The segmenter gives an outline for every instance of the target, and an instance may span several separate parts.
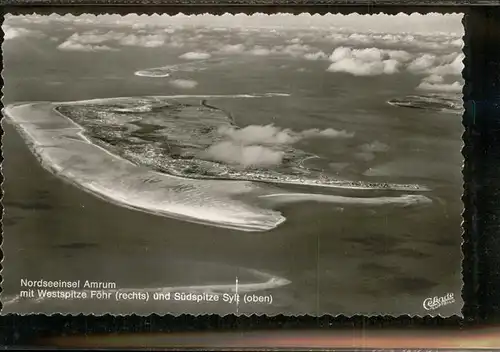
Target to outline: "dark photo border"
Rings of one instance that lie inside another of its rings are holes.
[[[367,318],[360,316],[287,317],[243,316],[158,316],[80,316],[10,315],[0,317],[0,345],[8,348],[31,347],[71,347],[57,341],[57,337],[88,337],[74,340],[72,347],[91,347],[80,342],[91,336],[101,336],[112,333],[117,343],[114,347],[152,348],[150,335],[180,333],[218,333],[271,332],[282,333],[293,330],[296,338],[313,330],[326,336],[334,331],[391,331],[396,334],[423,332],[475,331],[500,323],[500,6],[500,1],[428,1],[284,0],[219,1],[215,0],[83,1],[72,0],[62,1],[39,0],[25,1],[3,0],[2,5],[3,14],[77,14],[89,13],[98,14],[111,13],[124,15],[130,13],[148,14],[161,13],[171,14],[226,13],[304,13],[321,14],[332,13],[347,14],[356,12],[362,14],[387,13],[464,13],[465,43],[463,50],[465,54],[463,75],[465,82],[463,93],[465,111],[463,117],[464,132],[463,137],[464,175],[463,252],[463,294],[464,301],[463,318],[456,316],[449,318],[379,317]],[[260,348],[273,349],[280,346],[267,339]],[[143,338],[130,341],[121,336],[140,333]],[[198,348],[211,349],[221,348],[221,344],[208,345],[201,342]],[[182,349],[182,345],[170,346],[166,342],[162,348]],[[499,324],[495,334],[500,337]],[[330,349],[337,347],[333,341]],[[183,348],[193,348],[192,344]]]

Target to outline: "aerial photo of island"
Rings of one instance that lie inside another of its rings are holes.
[[[462,110],[463,29],[461,15],[303,15],[153,15],[7,16],[3,25],[3,166],[4,184],[2,313],[160,314],[373,315],[460,315],[462,280]]]

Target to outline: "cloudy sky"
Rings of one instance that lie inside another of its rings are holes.
[[[217,58],[232,56],[258,56],[262,57],[283,56],[298,60],[325,62],[327,72],[342,72],[357,76],[389,75],[405,72],[418,76],[422,79],[418,89],[429,91],[441,91],[460,92],[461,84],[463,34],[462,15],[453,14],[405,15],[314,15],[304,14],[296,16],[287,14],[275,15],[256,14],[251,16],[226,14],[221,16],[205,15],[148,16],[128,15],[37,16],[7,16],[3,28],[6,41],[19,41],[31,38],[38,38],[50,41],[56,50],[63,52],[117,52],[133,47],[148,49],[171,48],[184,51],[177,58],[187,65],[176,67],[177,70],[195,69],[201,62],[214,63]],[[187,89],[196,87],[196,82],[183,80],[173,80],[172,84]]]
[[[36,23],[59,22],[74,24],[97,24],[113,26],[135,26],[135,28],[182,26],[194,26],[240,28],[274,28],[278,29],[289,28],[301,29],[308,28],[341,28],[350,29],[354,31],[369,32],[404,33],[451,33],[460,34],[464,31],[461,22],[462,14],[431,14],[423,15],[415,13],[410,15],[402,14],[394,16],[381,14],[367,15],[352,14],[348,15],[317,15],[303,14],[299,15],[283,14],[268,15],[264,14],[244,15],[233,15],[227,14],[219,16],[209,15],[177,15],[173,16],[161,15],[135,15],[131,14],[126,16],[114,15],[88,15],[74,16],[70,15],[62,16],[53,14],[48,16],[33,15],[21,16],[6,15],[6,23]]]
[[[138,48],[151,57],[158,57],[158,68],[145,68],[135,74],[160,77],[176,88],[187,91],[195,89],[199,85],[194,74],[190,79],[175,76],[175,71],[188,72],[229,63],[227,58],[249,62],[276,57],[292,60],[303,66],[312,63],[324,68],[326,74],[346,74],[354,76],[377,76],[403,74],[417,76],[415,88],[423,93],[460,93],[464,82],[461,75],[463,67],[462,38],[463,34],[462,15],[421,14],[391,16],[385,15],[274,15],[258,15],[139,16],[135,15],[121,16],[106,15],[102,16],[8,16],[3,26],[6,42],[17,43],[39,40],[45,42],[44,47],[62,55],[73,53],[102,55],[125,52],[131,48]],[[245,165],[270,165],[282,163],[283,153],[276,145],[288,145],[305,138],[352,138],[348,132],[332,130],[295,132],[270,125],[249,127],[236,131],[224,131],[225,140],[207,150],[205,156],[220,161]],[[371,148],[361,153],[365,156],[377,152]],[[175,53],[174,58],[165,56],[166,52]]]

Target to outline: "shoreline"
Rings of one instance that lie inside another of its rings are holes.
[[[11,104],[3,109],[4,114],[27,143],[29,148],[43,167],[57,176],[81,189],[115,205],[152,214],[198,224],[248,232],[260,232],[272,230],[287,220],[285,217],[273,207],[289,203],[291,199],[295,202],[307,201],[334,202],[352,204],[382,204],[409,205],[426,202],[431,199],[415,194],[409,203],[407,195],[386,198],[382,203],[374,198],[368,202],[362,198],[344,198],[332,195],[321,195],[309,193],[296,194],[292,192],[288,194],[273,194],[272,185],[284,184],[334,188],[369,190],[391,189],[388,187],[364,187],[348,182],[341,184],[321,185],[283,180],[276,182],[261,180],[198,178],[188,178],[152,170],[117,155],[94,143],[84,133],[86,129],[55,109],[60,103],[42,102],[33,102],[26,104]],[[266,207],[257,206],[254,201],[273,199]],[[56,128],[52,125],[61,123],[63,127]],[[399,190],[413,191],[406,186]],[[50,128],[44,127],[44,123],[52,124]],[[250,196],[246,201],[239,196]],[[121,179],[120,183],[116,184],[115,179]],[[22,114],[29,114],[29,118]]]
[[[250,178],[213,177],[190,175],[179,175],[172,173],[152,170],[161,175],[168,175],[179,179],[192,180],[236,181],[250,182],[267,185],[281,185],[304,186],[319,188],[356,190],[365,191],[381,191],[385,190],[392,191],[421,192],[427,192],[431,190],[427,187],[422,185],[408,184],[398,184],[356,181],[340,180],[331,181],[331,183],[317,183],[305,180],[289,180],[283,179],[279,180]],[[251,98],[268,97],[276,95],[281,96],[286,95],[286,93],[265,93],[261,96],[254,95],[250,96],[245,94],[224,96],[214,95],[184,95],[162,96],[147,96],[129,97],[101,98],[71,102],[59,103],[57,102],[51,103],[55,106],[54,110],[63,117],[71,121],[78,126],[84,131],[84,129],[62,113],[57,110],[57,106],[74,105],[81,105],[94,102],[103,103],[126,100],[127,99],[143,99],[152,98],[157,99],[174,98],[206,98],[201,100],[201,105],[213,109],[218,110],[226,114],[233,124],[235,124],[234,117],[228,112],[215,106],[207,104],[207,97]],[[103,150],[112,155],[118,156],[99,146]],[[96,145],[85,136],[82,136],[90,143]],[[129,162],[135,165],[141,166],[121,157],[120,158]]]
[[[268,92],[270,93],[254,94],[251,93],[247,94],[195,94],[165,95],[156,95],[134,96],[127,96],[104,98],[98,98],[72,101],[54,102],[46,102],[56,105],[83,105],[91,103],[106,103],[130,99],[152,98],[159,99],[164,99],[168,98],[173,99],[180,98],[178,99],[197,98],[226,98],[230,99],[239,98],[257,98],[280,97],[290,97],[292,94],[284,93],[280,93]],[[9,105],[34,103],[29,101],[27,102],[15,103],[9,104]]]
[[[37,142],[35,137],[22,126],[22,122],[18,123],[11,109],[16,108],[31,108],[39,102],[19,105],[9,105],[3,109],[4,114],[27,143],[29,148],[43,167],[57,176],[83,190],[113,204],[127,208],[142,211],[154,215],[164,216],[179,220],[198,224],[248,232],[258,232],[271,230],[286,220],[280,213],[272,210],[255,208],[230,197],[239,191],[230,189],[224,194],[219,195],[214,192],[206,192],[210,200],[216,195],[228,203],[221,211],[229,218],[223,220],[224,216],[219,213],[221,209],[219,208],[217,213],[212,213],[217,220],[210,220],[205,217],[201,218],[199,212],[188,215],[161,209],[156,209],[138,204],[130,203],[135,199],[130,199],[130,189],[121,197],[108,194],[101,188],[97,187],[94,182],[84,185],[68,170],[60,166],[47,155],[47,150],[58,148],[53,145],[49,146],[42,146]],[[90,142],[87,137],[81,135],[83,128],[57,111],[59,117],[67,119],[73,124],[80,127],[74,129],[80,140],[66,140],[67,143],[84,144],[87,148],[100,150],[98,152],[124,164],[119,166],[123,169],[123,165],[134,168],[134,170],[129,170],[127,174],[122,173],[121,177],[132,186],[139,181],[141,187],[146,185],[140,182],[144,179],[154,179],[168,188],[179,186],[181,181],[196,185],[201,182],[213,181],[216,190],[227,188],[232,185],[238,185],[247,188],[250,183],[245,181],[193,180],[183,178],[146,169],[111,153],[101,147]],[[145,193],[155,193],[156,189],[148,189]],[[168,205],[160,200],[158,205]],[[52,112],[55,104],[50,102]],[[168,200],[169,192],[164,192]],[[141,199],[136,199],[136,203],[141,203]],[[155,202],[154,194],[150,199]],[[241,218],[247,215],[247,221]],[[134,175],[137,179],[129,179]],[[226,187],[220,183],[228,184]],[[129,196],[129,200],[123,198]]]

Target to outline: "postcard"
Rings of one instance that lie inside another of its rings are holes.
[[[461,316],[462,264],[463,124],[463,18],[461,14],[337,15],[284,14],[194,15],[7,15],[3,27],[3,165],[4,185],[2,314],[147,314],[332,315]]]

